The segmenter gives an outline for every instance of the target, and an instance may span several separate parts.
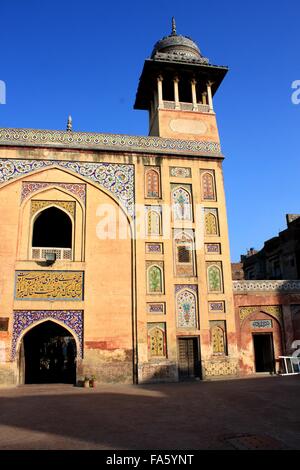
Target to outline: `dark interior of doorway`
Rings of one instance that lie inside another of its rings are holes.
[[[47,321],[38,325],[29,331],[24,337],[25,369],[25,384],[44,383],[71,383],[75,384],[76,380],[76,344],[74,339],[70,332],[61,326],[51,321]]]
[[[199,355],[198,338],[178,338],[178,364],[179,380],[190,380],[200,378],[201,374]]]
[[[39,215],[35,221],[33,229],[32,247],[45,247],[68,248],[72,248],[72,223],[70,217],[63,211],[55,207],[50,207],[50,208],[43,210]]]
[[[266,372],[273,373],[275,369],[274,357],[273,338],[272,333],[267,333],[263,334],[253,334],[253,338],[255,358],[255,366],[256,372]]]

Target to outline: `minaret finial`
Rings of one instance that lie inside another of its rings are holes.
[[[72,131],[72,119],[71,115],[68,116],[67,125],[67,131]]]
[[[172,20],[172,33],[170,34],[174,35],[177,35],[176,29],[176,25],[175,18],[173,15]]]

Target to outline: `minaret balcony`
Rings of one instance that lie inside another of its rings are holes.
[[[209,113],[213,112],[210,108],[210,106],[206,104],[202,104],[198,103],[195,106],[193,103],[185,102],[180,102],[176,103],[175,101],[168,101],[164,100],[163,103],[163,108],[160,109],[188,111],[200,112],[205,113]]]

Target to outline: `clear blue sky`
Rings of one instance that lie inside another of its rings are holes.
[[[0,42],[1,46],[0,79],[7,83],[7,105],[0,105],[0,127],[65,129],[68,114],[72,114],[74,130],[147,135],[148,128],[147,112],[133,110],[136,90],[144,59],[150,56],[153,44],[163,36],[170,33],[171,15],[176,17],[178,33],[190,36],[198,43],[202,52],[215,64],[230,66],[230,71],[215,98],[215,104],[225,159],[224,166],[232,260],[238,260],[240,254],[250,247],[260,248],[265,240],[275,235],[285,228],[285,213],[300,213],[300,107],[291,103],[291,82],[300,79],[300,0],[277,1],[265,0],[240,1],[236,0],[216,0],[212,2],[193,0],[189,2],[156,0],[149,1],[53,0],[0,0]]]

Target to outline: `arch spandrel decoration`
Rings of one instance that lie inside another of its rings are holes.
[[[46,189],[50,189],[56,187],[63,189],[73,194],[79,198],[82,202],[85,207],[86,199],[86,185],[82,183],[68,183],[52,182],[54,183],[46,182],[33,182],[23,181],[22,184],[21,199],[21,203],[31,195],[35,193]]]
[[[32,200],[31,203],[31,217],[41,210],[52,206],[56,206],[63,209],[64,210],[74,219],[75,215],[75,202],[73,201],[59,201],[37,200]]]
[[[77,351],[78,357],[83,357],[83,310],[55,310],[51,311],[43,310],[19,310],[13,312],[13,325],[12,344],[11,357],[13,361],[16,358],[17,346],[19,340],[23,335],[23,334],[28,328],[33,327],[37,324],[44,321],[52,320],[64,325],[72,332],[79,347],[79,351]]]
[[[76,162],[52,160],[30,160],[0,159],[0,183],[5,183],[37,171],[53,167],[65,169],[93,182],[111,193],[126,210],[128,215],[132,216],[134,212],[134,165],[130,164],[124,164],[81,162]]]
[[[274,305],[272,306],[257,306],[241,307],[239,310],[240,323],[243,323],[244,320],[253,314],[257,312],[259,312],[267,314],[271,316],[280,323],[281,327],[283,323],[282,313],[282,309],[281,305]]]

